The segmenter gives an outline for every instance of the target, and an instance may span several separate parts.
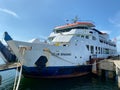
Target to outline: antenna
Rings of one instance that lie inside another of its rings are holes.
[[[72,21],[74,23],[75,23],[79,20],[78,16],[75,16],[74,20],[73,18]]]
[[[69,20],[69,19],[64,20],[68,23],[66,24],[69,24],[71,20],[71,23],[75,23],[79,20],[78,16],[75,16],[74,19]]]

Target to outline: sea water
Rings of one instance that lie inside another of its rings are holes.
[[[11,70],[0,71],[0,90],[12,90],[14,81],[15,80],[16,70],[15,69],[11,69]],[[0,57],[0,65],[5,64],[5,63]]]
[[[19,88],[19,90],[119,90],[117,84],[116,80],[110,79],[106,78],[108,79],[103,79],[100,77],[96,77],[89,75],[86,76],[74,78],[64,79],[34,79],[26,78],[22,78],[21,81]]]
[[[0,71],[0,80],[1,78],[0,82],[1,80],[0,85],[0,90],[12,90],[15,77],[15,74],[16,70],[14,69],[10,70],[4,71]]]
[[[38,79],[26,78],[22,76],[19,87],[19,90],[119,90],[118,88],[117,81],[112,79],[107,79],[109,78],[104,79],[100,77],[91,75],[88,75],[84,76],[75,78],[63,79]],[[4,71],[0,71],[0,76],[1,80],[0,85],[0,90],[13,90],[14,83],[16,72],[16,70],[14,69],[10,70]],[[3,64],[4,62],[0,60],[0,64]]]
[[[117,81],[112,79],[103,79],[100,77],[96,77],[89,75],[84,76],[75,78],[63,79],[38,79],[26,78],[22,76],[19,87],[19,90],[119,90],[117,85]],[[1,75],[1,73],[7,78],[3,78],[5,79],[3,80],[1,85],[0,86],[0,90],[13,90],[14,78],[15,78],[14,73],[12,76],[12,73],[17,72],[12,70],[11,71],[5,72],[0,72]]]

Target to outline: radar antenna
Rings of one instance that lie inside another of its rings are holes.
[[[75,16],[74,20],[73,18],[72,21],[74,23],[75,23],[79,20],[78,16]]]

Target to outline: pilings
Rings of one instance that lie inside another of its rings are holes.
[[[118,86],[120,89],[120,68],[116,67],[116,73],[118,82]]]

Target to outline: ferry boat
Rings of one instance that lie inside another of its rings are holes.
[[[6,32],[5,31],[5,35],[4,39],[7,43],[9,47],[23,65],[23,74],[25,77],[36,78],[65,78],[76,77],[88,74],[89,73],[92,71],[92,64],[96,61],[94,60],[99,60],[105,58],[107,58],[111,56],[115,56],[117,52],[116,47],[116,43],[111,40],[110,39],[108,34],[106,33],[104,33],[96,29],[94,24],[90,22],[77,22],[79,21],[75,22],[60,26],[54,28],[53,32],[49,35],[48,40],[43,42],[37,39],[32,40],[34,41],[28,42],[13,40],[10,35]]]

